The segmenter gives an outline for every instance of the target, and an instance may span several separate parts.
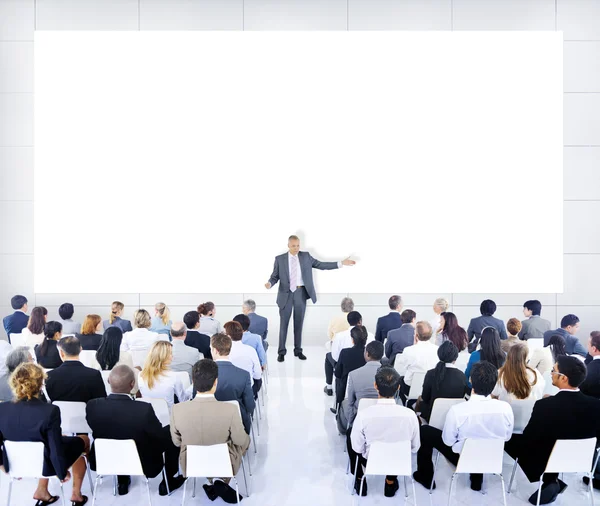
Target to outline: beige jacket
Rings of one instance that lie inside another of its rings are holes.
[[[224,443],[228,444],[234,476],[238,471],[243,457],[250,444],[250,438],[244,429],[238,407],[233,404],[218,401],[212,396],[197,397],[193,400],[174,405],[171,414],[170,429],[173,442],[176,446],[181,448],[180,457],[180,465],[185,477],[186,472],[186,445],[198,445],[205,446]]]

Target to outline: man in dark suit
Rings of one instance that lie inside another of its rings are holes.
[[[46,390],[51,401],[87,402],[92,399],[106,397],[105,386],[100,371],[86,367],[79,361],[79,355],[81,351],[81,346],[78,338],[74,336],[61,338],[58,344],[59,353],[63,364],[49,372],[46,384]]]
[[[391,365],[394,365],[396,355],[402,353],[406,347],[411,346],[415,343],[415,331],[416,313],[412,310],[408,309],[403,311],[400,317],[402,323],[401,327],[394,330],[389,331],[385,347],[385,353],[389,360]]]
[[[180,487],[185,479],[179,475],[179,450],[171,440],[169,426],[163,427],[155,414],[151,404],[144,402],[135,402],[129,394],[136,384],[133,370],[126,365],[120,365],[113,368],[108,379],[112,392],[108,397],[90,400],[86,407],[86,419],[93,432],[93,438],[114,439],[122,440],[131,439],[135,441],[144,473],[147,477],[154,478],[163,470],[163,451],[165,454],[164,465],[170,492]],[[131,481],[129,476],[118,476],[118,495],[126,495]],[[159,486],[159,495],[167,495],[167,488],[164,479]],[[93,445],[90,454],[91,469],[95,469],[95,449]]]
[[[577,354],[586,357],[587,353],[584,347],[575,335],[579,329],[580,325],[580,320],[575,314],[567,314],[561,320],[561,326],[559,329],[546,331],[543,336],[544,342],[544,346],[548,346],[553,335],[558,334],[564,338],[566,351],[568,355]]]
[[[401,296],[397,295],[394,295],[389,298],[388,303],[390,310],[389,314],[378,318],[375,335],[375,340],[383,343],[387,337],[390,330],[399,329],[402,325],[400,315],[403,306]]]
[[[588,352],[591,359],[587,365],[587,374],[585,380],[580,387],[581,392],[595,398],[600,399],[600,331],[593,331],[590,335],[588,346]]]
[[[10,344],[10,334],[17,334],[22,332],[22,331],[27,325],[29,317],[26,313],[28,300],[25,296],[19,295],[11,297],[11,307],[16,311],[11,315],[6,316],[3,320],[3,325],[8,337],[8,341]]]
[[[248,330],[251,333],[256,334],[261,336],[263,346],[265,351],[268,349],[267,335],[268,333],[268,319],[255,313],[256,307],[255,301],[251,299],[248,299],[243,302],[242,310],[244,314],[248,316],[250,320],[250,326]]]
[[[200,325],[200,314],[196,311],[189,311],[184,316],[183,321],[187,328],[186,337],[184,343],[187,346],[193,347],[203,354],[204,358],[212,359],[210,344],[210,336],[201,333],[197,330]]]
[[[274,270],[265,286],[268,290],[279,281],[279,286],[277,298],[277,304],[279,308],[280,322],[278,361],[283,362],[286,351],[286,341],[289,322],[293,310],[294,314],[294,355],[302,360],[307,359],[302,352],[302,329],[307,299],[311,299],[314,305],[317,300],[312,274],[312,269],[329,270],[340,268],[344,265],[354,265],[355,261],[347,259],[337,262],[322,262],[313,258],[308,252],[300,252],[300,242],[297,236],[293,235],[288,238],[288,252],[275,257]]]
[[[560,439],[578,439],[595,438],[600,436],[600,401],[582,393],[579,388],[586,376],[586,368],[582,361],[575,357],[560,356],[554,366],[552,373],[552,382],[559,390],[557,394],[540,400],[536,402],[529,422],[522,435],[514,434],[504,447],[511,457],[518,458],[518,463],[530,482],[539,481],[556,441]],[[558,495],[564,491],[566,484],[559,479],[556,473],[544,474],[540,504],[547,504],[554,501]],[[529,499],[529,503],[536,504],[537,490]]]
[[[229,356],[232,344],[232,340],[228,335],[220,333],[211,337],[211,349],[213,357],[219,368],[218,375],[218,382],[215,397],[218,401],[237,400],[240,408],[243,424],[246,432],[250,435],[251,425],[251,417],[255,407],[255,402],[251,384],[250,375],[247,371],[233,365],[229,360]]]
[[[341,351],[338,361],[335,366],[336,386],[336,405],[341,404],[344,399],[346,391],[348,377],[349,373],[365,365],[366,364],[365,355],[365,346],[367,341],[368,333],[365,327],[361,325],[355,325],[350,332],[353,344],[352,348],[346,348]],[[334,408],[329,408],[334,412]]]
[[[492,327],[499,331],[501,340],[504,340],[508,338],[506,331],[505,325],[503,321],[493,316],[497,308],[496,303],[492,300],[483,300],[480,306],[480,310],[481,316],[471,319],[467,331],[468,338],[469,342],[473,341],[478,342],[481,336],[482,330],[486,327]],[[473,349],[474,350],[476,348],[476,344]]]

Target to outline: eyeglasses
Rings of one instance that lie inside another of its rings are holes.
[[[551,374],[563,375],[564,377],[564,374],[557,371],[551,370],[550,373]]]

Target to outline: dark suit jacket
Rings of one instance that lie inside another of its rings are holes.
[[[17,334],[22,332],[22,331],[27,325],[29,318],[29,316],[21,311],[15,311],[14,313],[5,317],[3,321],[4,328],[8,336],[8,340],[10,344],[10,334],[13,333]]]
[[[551,330],[544,333],[543,337],[544,341],[544,346],[548,346],[550,340],[552,336],[556,334],[560,335],[564,338],[566,351],[569,355],[573,354],[577,354],[586,357],[587,355],[587,351],[578,338],[570,334],[565,330],[561,328],[555,330]]]
[[[467,331],[468,340],[471,341],[473,338],[480,339],[482,330],[486,327],[493,327],[497,329],[502,340],[508,339],[504,322],[501,320],[492,316],[483,315],[478,317],[471,319]]]
[[[354,370],[364,366],[366,363],[364,356],[365,346],[355,346],[343,349],[340,353],[339,359],[336,364],[334,372],[337,379],[336,384],[336,397],[338,405],[344,400],[347,384],[348,374]]]
[[[248,372],[235,366],[227,360],[216,360],[218,367],[218,382],[215,397],[218,401],[236,400],[239,404],[243,423],[245,429],[248,434],[250,433],[251,423],[250,417],[253,412],[255,407],[255,403],[251,385],[250,376]]]
[[[268,328],[268,319],[255,313],[250,313],[246,316],[248,316],[250,320],[250,326],[248,331],[255,334],[260,335],[263,340],[267,340]]]
[[[440,398],[464,398],[467,388],[467,379],[463,371],[453,367],[446,367],[443,380],[439,387],[435,380],[435,369],[429,370],[425,375],[422,394],[422,401],[420,405],[422,416],[428,422],[435,399]]]
[[[6,402],[0,403],[0,446],[4,440],[15,441],[42,442],[44,446],[44,474],[48,476],[56,475],[60,480],[65,478],[69,465],[73,462],[67,462],[64,454],[61,431],[61,422],[60,411],[58,407],[44,402],[39,399],[33,399],[14,402]],[[6,453],[3,449],[3,459],[5,470],[9,469]]]
[[[137,402],[127,395],[112,394],[105,398],[92,399],[86,405],[86,419],[93,433],[93,438],[116,439],[120,440],[131,439],[135,441],[145,475],[151,477],[157,476],[163,468],[163,458],[162,454],[167,448],[170,441],[169,431],[165,431],[155,414],[151,404],[144,402]],[[92,445],[90,456],[91,469],[95,469],[95,449]]]
[[[116,317],[112,324],[110,324],[109,320],[104,320],[103,322],[103,326],[105,330],[110,327],[115,326],[120,328],[124,332],[123,333],[134,330],[132,328],[131,322],[128,320],[121,319],[120,317]]]
[[[274,269],[268,282],[273,286],[279,281],[279,286],[277,298],[277,304],[280,309],[284,308],[290,295],[292,295],[290,288],[288,252],[275,257]],[[311,301],[316,304],[317,299],[312,274],[312,268],[323,270],[330,270],[338,268],[338,262],[322,262],[314,258],[307,252],[298,252],[298,259],[305,288]]]
[[[580,391],[586,395],[600,399],[600,359],[597,360],[593,360],[587,364],[587,373],[585,381],[580,386]]]
[[[79,334],[79,333],[75,335],[80,341],[81,346],[83,351],[84,350],[97,351],[101,340],[103,335],[97,334]]]
[[[378,318],[376,328],[375,336],[375,340],[383,343],[388,336],[388,331],[400,328],[402,325],[400,314],[396,311],[391,311],[389,314]]]
[[[106,397],[106,392],[104,383],[100,371],[86,367],[80,361],[66,361],[59,367],[49,372],[46,384],[46,389],[51,401],[60,401],[87,402],[92,399]]]
[[[389,358],[391,365],[394,365],[396,355],[403,352],[405,348],[414,344],[415,327],[410,324],[404,324],[399,328],[388,332],[387,341],[385,345],[385,355]]]
[[[203,354],[204,358],[212,359],[212,355],[210,349],[210,336],[202,334],[197,331],[193,330],[187,330],[186,337],[183,343],[188,346],[193,347],[199,350],[199,352]]]
[[[46,354],[43,356],[40,355],[41,345],[36,345],[34,349],[37,361],[40,366],[47,369],[52,369],[60,367],[63,363],[60,357],[57,345],[57,341],[49,339],[46,339],[48,346],[46,350]]]

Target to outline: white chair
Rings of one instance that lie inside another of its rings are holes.
[[[186,459],[186,482],[185,480],[181,505],[184,506],[188,478],[192,478],[194,483],[194,489],[192,497],[195,497],[195,479],[199,477],[207,478],[212,477],[232,478],[235,484],[236,496],[239,505],[239,496],[238,483],[233,473],[229,452],[228,445],[224,443],[215,445],[207,446],[188,445]]]
[[[26,341],[22,334],[20,333],[11,333],[9,336],[10,343],[14,349],[21,346],[27,346]]]
[[[456,368],[464,372],[465,371],[469,361],[470,357],[470,355],[467,350],[464,350],[458,354],[458,357],[455,363]]]
[[[552,395],[552,396],[558,393],[559,389],[552,384],[552,375],[550,371],[546,371],[548,372],[544,373],[543,377],[545,381],[545,386],[544,390],[543,395]]]
[[[395,358],[397,358],[394,363],[394,368],[399,374],[401,377],[405,376],[407,363],[405,361],[401,360],[401,355],[399,355]]]
[[[370,445],[366,468],[360,483],[359,497],[361,497],[364,482],[364,478],[368,475],[391,475],[404,476],[405,498],[408,498],[408,491],[406,483],[406,477],[410,476],[413,490],[414,506],[418,505],[414,480],[412,477],[412,466],[411,441],[406,440],[393,443],[374,442]]]
[[[107,371],[109,370],[105,371],[101,371],[102,378],[104,382],[107,395],[108,395],[113,392],[112,391],[109,383],[108,380],[111,371]]]
[[[376,398],[360,398],[357,409],[357,413],[367,408],[376,404],[378,399]],[[348,461],[346,473],[347,475],[350,470],[351,464],[350,455],[348,455]],[[347,430],[351,429],[350,428],[350,420],[348,417]],[[346,446],[344,443],[344,452],[346,452]],[[352,472],[354,475],[356,472],[356,468]],[[356,462],[358,462],[358,458],[357,460]]]
[[[526,399],[524,400],[514,400],[509,403],[513,411],[514,419],[514,424],[513,433],[522,434],[524,429],[527,425],[531,417],[531,416],[536,399]]]
[[[181,381],[183,385],[184,390],[186,390],[191,384],[190,378],[189,374],[185,371],[175,371],[174,373]]]
[[[544,339],[542,338],[533,338],[531,339],[527,339],[527,341],[526,341],[530,354],[534,349],[539,348],[543,348],[544,346]]]
[[[425,373],[414,373],[413,375],[407,400],[416,400],[422,394],[425,375]]]
[[[138,350],[129,350],[132,357],[133,365],[135,367],[139,367],[143,368],[146,358],[147,357],[149,352],[149,347],[148,349]]]
[[[455,471],[452,475],[448,500],[448,506],[450,506],[456,474],[474,473],[485,474],[494,474],[499,476],[502,482],[503,504],[506,506],[506,496],[504,488],[505,486],[502,471],[504,448],[505,441],[501,438],[491,439],[465,439]]]
[[[79,355],[79,359],[82,364],[87,367],[93,367],[96,361],[95,359],[96,351],[94,350],[82,350]]]
[[[136,401],[146,402],[151,404],[157,417],[161,423],[163,427],[164,427],[170,424],[170,415],[167,402],[163,399],[143,397],[141,398],[137,398]]]
[[[4,440],[4,444],[7,455],[10,470],[8,473],[10,477],[7,502],[7,506],[10,506],[13,481],[25,478],[33,478],[37,479],[49,477],[43,475],[44,452],[44,444],[41,442],[16,442]],[[61,497],[63,506],[67,506],[64,494],[63,484],[59,481],[61,489]]]
[[[248,484],[248,480],[246,476],[246,473],[244,464],[244,460],[242,458],[242,468],[245,486],[247,495],[250,496],[250,490]],[[241,416],[241,412],[240,407],[238,401],[234,400],[230,400],[226,401],[223,401],[234,405],[237,407],[239,415],[243,426],[243,420]],[[244,457],[245,457],[248,463],[249,471],[249,475],[252,476],[252,472],[250,460],[249,452],[247,451]]]
[[[93,495],[92,506],[94,506],[98,492],[98,480],[105,476],[113,476],[113,495],[116,495],[116,485],[117,475],[140,476],[145,480],[148,498],[148,504],[151,506],[151,500],[149,484],[148,480],[144,474],[142,466],[134,440],[96,439],[94,443],[95,447],[96,463],[96,477]]]

